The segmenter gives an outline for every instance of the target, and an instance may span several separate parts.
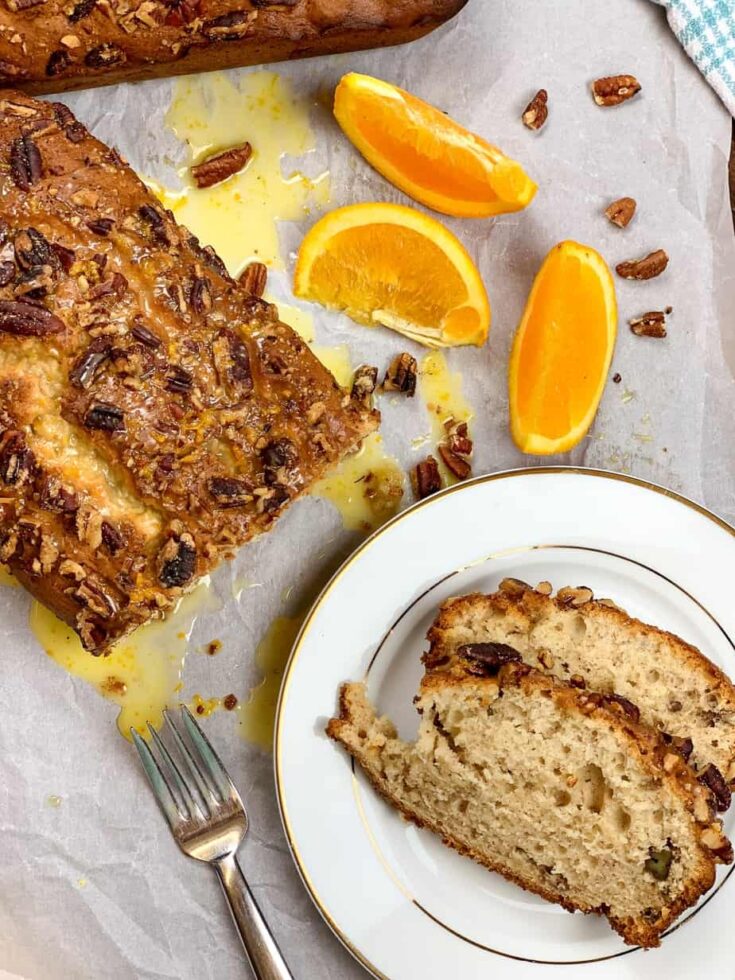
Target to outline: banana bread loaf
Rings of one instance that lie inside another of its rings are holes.
[[[163,616],[186,590],[252,536],[269,528],[286,506],[377,425],[378,416],[344,391],[292,330],[278,320],[278,309],[251,295],[231,279],[218,257],[172,219],[117,153],[92,137],[66,107],[5,90],[0,96],[0,558],[34,595],[77,630],[87,648],[95,654],[149,618]]]
[[[8,0],[0,6],[0,86],[15,86],[36,94],[139,79],[212,70],[402,43],[421,37],[456,14],[468,0]]]
[[[733,861],[732,848],[714,815],[709,790],[697,783],[683,758],[672,757],[666,744],[651,730],[610,709],[606,698],[572,688],[521,664],[507,664],[494,676],[427,673],[416,701],[422,719],[416,742],[403,742],[388,718],[378,718],[361,683],[344,685],[338,718],[330,720],[327,733],[349,751],[379,793],[407,819],[440,835],[448,845],[525,888],[570,910],[604,914],[627,944],[659,946],[661,933],[715,882],[715,863]]]

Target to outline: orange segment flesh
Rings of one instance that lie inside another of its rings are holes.
[[[537,188],[518,163],[505,156],[501,151],[466,129],[429,104],[386,82],[365,75],[350,73],[341,80],[335,94],[335,116],[345,133],[370,164],[392,183],[415,200],[433,209],[452,216],[483,217],[520,210],[531,202]]]
[[[456,237],[434,219],[411,208],[377,202],[341,208],[322,218],[304,238],[297,261],[294,288],[296,295],[346,313],[355,321],[369,325],[384,325],[429,346],[481,345],[487,339],[490,323],[490,309],[485,288],[472,259]]]
[[[569,241],[558,244],[549,254],[536,277],[513,345],[509,376],[511,427],[515,442],[523,452],[544,455],[567,451],[580,442],[591,426],[601,398],[613,353],[617,328],[617,311],[613,279],[604,260],[594,249]]]

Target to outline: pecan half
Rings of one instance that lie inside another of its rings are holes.
[[[641,89],[641,85],[633,75],[619,75],[600,78],[592,83],[592,93],[597,106],[608,107],[618,105],[633,98]]]
[[[125,543],[122,533],[113,525],[108,521],[103,521],[101,525],[101,532],[102,542],[113,557],[121,550]]]
[[[212,307],[212,298],[210,288],[210,280],[205,277],[198,277],[193,280],[190,293],[190,300],[192,307],[196,313],[203,314],[209,311]]]
[[[226,477],[214,477],[209,480],[208,488],[210,493],[219,507],[226,508],[242,506],[253,501],[254,497],[251,487],[243,480]]]
[[[87,348],[76,360],[69,373],[69,382],[77,388],[87,389],[92,385],[97,371],[102,364],[110,357],[112,348],[111,341],[106,337],[94,338]]]
[[[185,369],[177,365],[171,365],[168,373],[166,377],[166,388],[173,393],[185,394],[191,391],[193,386],[193,377],[191,373]]]
[[[351,398],[361,404],[368,409],[373,408],[373,396],[377,386],[378,368],[370,365],[361,365],[356,370],[353,376],[353,381],[351,391]]]
[[[102,218],[91,219],[86,221],[87,227],[94,233],[104,237],[108,236],[114,225],[115,221],[111,218],[102,217]]]
[[[698,777],[698,781],[709,788],[715,801],[718,811],[723,812],[729,808],[732,798],[732,793],[723,776],[719,769],[710,763]]]
[[[616,271],[622,278],[636,280],[647,280],[658,276],[666,269],[669,259],[667,254],[663,249],[658,249],[641,259],[622,262],[616,266]]]
[[[417,464],[414,468],[411,474],[411,480],[415,495],[420,500],[436,493],[442,489],[442,484],[441,477],[436,459],[430,455],[427,459]]]
[[[157,560],[158,578],[162,585],[167,588],[183,587],[192,579],[196,571],[197,551],[194,540],[188,533],[184,533],[178,538],[173,537],[168,540],[159,553]]]
[[[226,328],[219,331],[212,344],[212,357],[219,382],[231,397],[239,397],[252,391],[253,382],[248,349],[242,338],[232,330]]]
[[[240,276],[238,280],[239,284],[250,294],[257,297],[262,297],[266,287],[268,272],[266,265],[260,262],[251,262],[245,269]]]
[[[248,141],[210,157],[191,168],[191,174],[197,186],[202,189],[210,187],[227,179],[243,169],[252,157],[252,146]]]
[[[629,320],[631,332],[637,336],[642,336],[660,339],[667,336],[665,311],[651,311],[638,317]]]
[[[417,381],[417,360],[408,353],[401,353],[394,358],[389,367],[383,382],[383,389],[405,393],[409,398],[415,395]]]
[[[18,336],[35,336],[39,337],[60,332],[65,329],[65,323],[44,307],[20,300],[18,301],[0,301],[0,333],[8,333]]]
[[[131,334],[148,348],[155,349],[159,348],[162,343],[159,337],[154,334],[151,330],[142,323],[136,322],[131,330]]]
[[[527,106],[522,115],[522,122],[528,128],[535,131],[540,130],[547,120],[548,116],[548,94],[546,90],[540,89]]]
[[[28,191],[32,185],[41,179],[43,171],[42,159],[38,148],[30,136],[20,136],[15,139],[11,145],[10,154],[10,171],[12,179],[18,188],[24,191]]]
[[[120,408],[108,403],[98,402],[92,404],[87,410],[84,417],[84,425],[91,429],[112,432],[125,431],[124,413]]]
[[[519,652],[507,644],[494,642],[480,642],[460,645],[457,649],[458,656],[471,662],[470,667],[471,672],[480,674],[495,673],[505,664],[513,662],[521,662],[522,658]]]
[[[623,197],[613,202],[606,208],[604,213],[610,222],[620,228],[626,227],[630,222],[634,216],[637,206],[637,202],[631,197]]]

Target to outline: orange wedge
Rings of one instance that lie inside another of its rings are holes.
[[[509,374],[510,412],[513,438],[522,452],[543,455],[566,452],[579,443],[589,430],[599,405],[613,353],[617,329],[617,308],[613,279],[605,260],[592,248],[566,240],[554,247],[546,258],[535,279],[512,349]]]
[[[479,218],[521,210],[531,202],[538,188],[519,164],[427,103],[388,83],[366,75],[351,73],[343,77],[336,89],[334,113],[346,135],[372,166],[394,185],[415,200],[439,212],[453,216]]]
[[[478,270],[460,241],[436,220],[412,208],[386,203],[367,203],[340,208],[326,215],[309,231],[302,243],[296,264],[294,290],[297,296],[348,314],[355,321],[371,326],[384,325],[430,348],[484,343],[488,335],[491,316],[487,294]]]

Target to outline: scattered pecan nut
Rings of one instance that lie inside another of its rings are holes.
[[[452,451],[446,443],[440,443],[437,448],[443,462],[446,467],[458,480],[465,480],[471,475],[471,466],[467,461]]]
[[[499,591],[508,595],[520,597],[527,591],[533,591],[532,587],[527,583],[522,580],[512,577],[505,577],[499,584]]]
[[[541,89],[536,94],[524,110],[522,116],[522,122],[528,128],[536,131],[542,128],[548,117],[548,94],[545,89]]]
[[[611,203],[606,209],[604,213],[610,222],[620,228],[626,227],[635,215],[637,203],[632,197],[623,197]]]
[[[729,841],[722,832],[721,828],[717,824],[713,824],[702,832],[700,839],[702,844],[708,848],[721,862],[727,864],[732,863],[733,859],[733,848]]]
[[[420,500],[424,499],[436,493],[442,489],[442,485],[441,478],[437,462],[433,456],[429,456],[427,459],[417,464],[411,472],[411,480],[415,495]]]
[[[102,402],[92,403],[84,415],[84,425],[90,429],[112,432],[125,431],[125,423],[123,411],[114,405]]]
[[[665,311],[651,311],[638,317],[630,319],[629,323],[632,333],[638,336],[650,337],[659,339],[667,337],[666,320]]]
[[[214,477],[209,480],[208,488],[218,507],[227,508],[240,507],[252,502],[254,498],[251,487],[244,480],[227,477]]]
[[[596,80],[592,83],[592,93],[597,106],[608,107],[618,105],[633,98],[641,89],[641,85],[633,75],[621,75],[604,77]]]
[[[669,260],[667,253],[662,249],[658,249],[641,259],[622,262],[616,266],[617,273],[623,278],[633,280],[647,280],[659,276],[667,267]]]
[[[411,398],[415,395],[417,380],[417,361],[413,356],[407,353],[401,353],[394,358],[387,371],[382,385],[383,390],[402,392]]]
[[[252,147],[249,142],[245,142],[208,158],[201,163],[191,167],[191,174],[197,186],[201,189],[209,188],[225,180],[244,169],[252,156]]]
[[[368,409],[373,408],[373,396],[377,386],[378,368],[370,365],[362,365],[356,369],[353,376],[353,380],[351,392],[351,398],[361,404]]]
[[[576,588],[570,587],[565,587],[559,590],[556,597],[558,602],[575,607],[579,607],[588,603],[593,599],[593,591],[587,587],[580,586]]]
[[[267,267],[264,263],[258,262],[251,262],[243,271],[238,280],[239,284],[250,294],[257,297],[262,297],[266,288],[268,272]]]

